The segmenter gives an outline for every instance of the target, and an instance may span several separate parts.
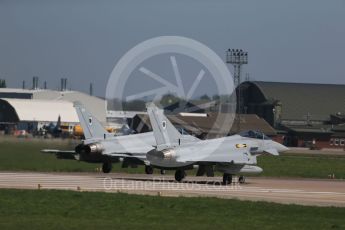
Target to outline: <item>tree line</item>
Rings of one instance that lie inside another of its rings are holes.
[[[209,102],[214,101],[221,103],[228,103],[233,102],[234,98],[230,95],[216,95],[210,96],[206,94],[203,95],[197,98],[187,101],[183,98],[177,96],[173,94],[169,93],[162,96],[157,102],[164,108],[168,107],[168,106],[180,103],[185,104],[189,102],[189,103],[194,104],[200,104]],[[117,99],[111,99],[113,100],[108,100],[108,109],[113,110],[136,111],[146,111],[146,103],[149,102],[142,99],[138,99],[129,101],[124,101]]]

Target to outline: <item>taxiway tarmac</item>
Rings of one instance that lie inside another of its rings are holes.
[[[187,177],[183,183],[175,182],[173,176],[167,175],[124,174],[120,173],[103,174],[97,173],[45,173],[23,172],[0,172],[0,188],[39,189],[54,189],[88,191],[123,192],[134,194],[141,194],[167,196],[182,196],[232,198],[244,200],[266,201],[289,204],[299,204],[308,205],[345,207],[345,181],[337,180],[288,179],[266,178],[252,177],[254,178],[248,178],[245,184],[232,183],[232,185],[224,186],[220,185],[221,177],[215,177],[210,178],[204,177]]]

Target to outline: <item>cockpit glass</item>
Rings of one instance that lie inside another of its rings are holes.
[[[245,137],[259,139],[270,140],[270,138],[263,133],[258,131],[248,130],[250,131],[243,131],[239,133],[240,136]]]

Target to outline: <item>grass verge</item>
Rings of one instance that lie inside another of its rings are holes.
[[[117,193],[113,194],[103,193],[44,190],[7,190],[0,190],[0,229],[25,229],[29,227],[33,229],[143,229],[265,229],[345,229],[344,208],[324,207],[315,207],[292,205],[285,205],[263,202],[257,202],[219,199],[213,198],[175,198],[132,195]]]

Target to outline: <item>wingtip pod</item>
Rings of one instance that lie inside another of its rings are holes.
[[[49,149],[41,149],[40,152],[43,153],[50,153],[53,151]]]

